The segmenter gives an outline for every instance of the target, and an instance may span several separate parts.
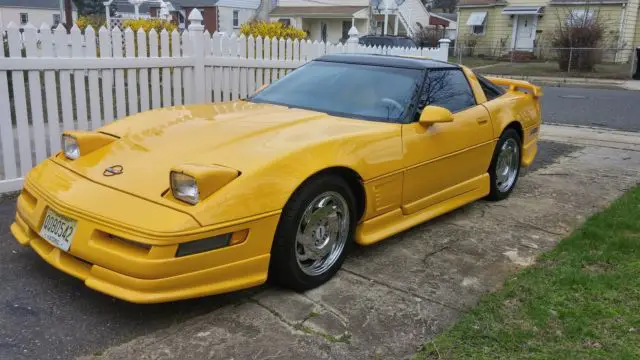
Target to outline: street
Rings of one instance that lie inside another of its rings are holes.
[[[0,198],[0,242],[3,246],[0,252],[0,281],[2,288],[0,295],[0,359],[65,359],[83,355],[100,354],[103,349],[129,341],[139,336],[183,322],[196,316],[208,313],[227,304],[239,304],[268,286],[225,295],[161,305],[134,305],[115,300],[87,288],[81,282],[54,269],[42,260],[29,248],[21,248],[8,231],[15,215],[15,197]],[[596,89],[544,87],[543,118],[546,123],[553,123],[605,127],[629,131],[640,131],[640,92]],[[525,175],[552,163],[558,158],[574,151],[579,147],[541,140],[539,155],[533,168],[527,171]],[[366,248],[359,251],[366,253]]]
[[[547,123],[553,123],[600,127],[629,131],[640,131],[640,92],[635,91],[587,88],[555,87],[543,86],[544,95],[542,103],[543,121]]]

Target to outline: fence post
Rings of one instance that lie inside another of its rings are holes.
[[[571,67],[573,55],[573,49],[571,46],[570,51],[569,60],[568,62],[567,73],[570,73],[571,71]]]
[[[348,33],[349,39],[348,37],[347,44],[347,52],[352,53],[356,52],[359,40],[359,34],[357,28],[353,24]]]
[[[439,53],[441,53],[442,54],[438,60],[445,61],[449,60],[448,59],[449,49],[451,40],[446,38],[438,40],[439,46]]]
[[[190,23],[188,29],[192,44],[192,51],[191,55],[194,59],[193,80],[194,91],[193,95],[195,103],[205,103],[205,84],[206,80],[205,76],[204,53],[204,46],[203,42],[204,38],[203,32],[204,28],[202,15],[198,9],[193,9],[190,13],[188,19]]]

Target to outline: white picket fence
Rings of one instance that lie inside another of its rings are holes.
[[[23,177],[32,167],[60,150],[60,133],[65,129],[93,130],[122,117],[155,108],[193,103],[231,101],[246,97],[259,87],[277,80],[304,63],[326,54],[349,52],[426,56],[434,59],[447,60],[448,42],[443,43],[440,48],[419,49],[367,47],[359,45],[353,35],[348,44],[329,44],[306,41],[231,36],[225,37],[218,33],[210,34],[204,30],[199,12],[195,10],[191,12],[189,30],[182,32],[149,32],[100,28],[97,34],[90,26],[83,33],[75,26],[69,33],[61,26],[52,31],[46,23],[39,29],[27,24],[22,33],[16,24],[9,24],[8,29],[0,29],[4,46],[0,51],[0,150],[2,154],[0,170],[0,193],[21,189]]]

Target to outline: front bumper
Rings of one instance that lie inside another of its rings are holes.
[[[87,212],[96,197],[108,198],[124,208],[133,209],[140,214],[152,213],[159,217],[157,221],[167,223],[163,219],[180,218],[182,214],[157,204],[87,181],[83,183],[85,195],[72,197],[64,195],[57,196],[61,181],[66,182],[72,179],[77,182],[79,176],[55,164],[44,162],[27,177],[23,191],[18,199],[16,219],[10,230],[20,244],[31,247],[47,262],[58,269],[84,281],[86,286],[116,298],[135,303],[158,303],[229,292],[265,283],[267,277],[271,245],[279,217],[279,212],[267,214],[236,222],[172,233],[155,233],[149,229],[135,229],[109,217]],[[77,221],[77,228],[68,253],[58,249],[42,238],[38,234],[48,208]],[[184,257],[174,257],[179,243],[248,229],[247,239],[240,244]],[[55,178],[57,182],[47,181],[47,176]]]

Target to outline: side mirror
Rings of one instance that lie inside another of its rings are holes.
[[[437,123],[445,123],[452,122],[454,119],[453,113],[449,110],[445,108],[437,106],[426,106],[423,110],[419,119],[419,123],[424,126],[427,127]]]

